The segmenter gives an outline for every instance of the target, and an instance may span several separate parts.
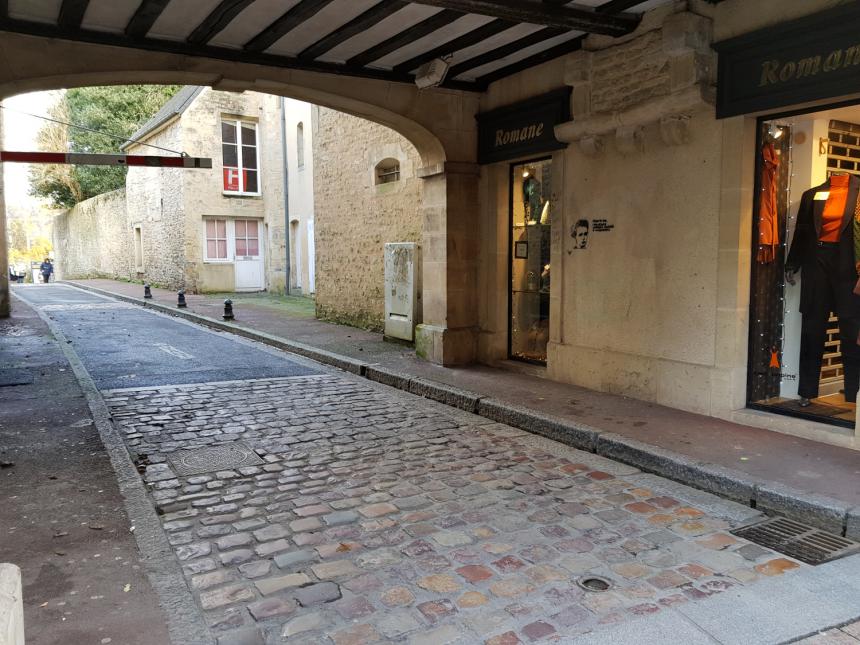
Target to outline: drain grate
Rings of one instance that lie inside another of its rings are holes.
[[[176,474],[184,476],[237,468],[247,466],[263,464],[263,460],[249,447],[242,443],[237,442],[227,444],[191,450],[179,451],[166,456]]]
[[[860,543],[816,529],[807,525],[785,518],[777,517],[733,531],[733,534],[761,546],[772,549],[810,565],[820,564],[858,552],[860,552]]]

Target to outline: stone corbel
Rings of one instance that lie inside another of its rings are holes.
[[[584,155],[591,157],[595,157],[602,153],[604,149],[604,141],[603,137],[597,136],[584,136],[578,140],[579,146]]]
[[[615,143],[617,150],[623,154],[632,154],[638,152],[644,152],[645,146],[645,131],[643,126],[622,126],[615,130]]]
[[[660,118],[659,125],[661,140],[667,145],[681,145],[690,141],[690,121],[691,119],[689,115],[670,115]]]

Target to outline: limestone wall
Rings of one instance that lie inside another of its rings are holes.
[[[133,277],[161,286],[173,289],[185,288],[194,291],[195,285],[194,280],[188,280],[185,273],[186,251],[183,242],[183,180],[186,173],[199,172],[172,168],[156,168],[134,167],[129,169],[126,182],[128,225],[124,231],[129,251],[129,263],[133,265],[135,228],[140,226],[143,257],[142,266],[135,268]],[[148,143],[173,150],[183,150],[183,143],[178,122],[174,121],[147,139]],[[133,146],[128,149],[129,154],[163,154],[155,149],[142,146]]]
[[[388,128],[322,107],[314,123],[314,197],[316,240],[316,305],[318,317],[381,331],[384,311],[384,278],[383,249],[386,242],[420,242],[422,230],[421,208],[422,200],[422,185],[416,174],[420,162],[417,151],[407,140]],[[400,163],[400,181],[379,185],[375,184],[375,169],[378,163],[388,158],[398,159]]]
[[[125,279],[134,278],[133,253],[126,208],[126,191],[121,189],[98,196],[80,203],[73,208],[62,212],[53,219],[53,241],[55,252],[55,271],[57,279],[71,279],[93,277],[105,277]]]

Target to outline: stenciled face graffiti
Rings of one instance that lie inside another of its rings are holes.
[[[587,249],[589,230],[589,221],[586,219],[580,219],[571,227],[570,234],[574,241],[573,250]]]

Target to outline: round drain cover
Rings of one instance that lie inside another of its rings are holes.
[[[579,586],[587,591],[596,592],[603,592],[607,591],[611,588],[612,584],[610,581],[605,578],[597,576],[589,576],[578,579],[576,582]]]

